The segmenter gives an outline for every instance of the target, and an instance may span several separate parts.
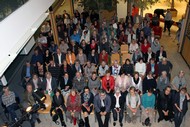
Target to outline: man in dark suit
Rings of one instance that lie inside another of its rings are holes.
[[[159,51],[156,52],[156,62],[158,62],[162,60],[162,58],[167,58],[167,54],[166,51],[165,51],[163,46],[161,46]]]
[[[111,99],[110,96],[106,95],[106,92],[103,90],[101,90],[99,94],[95,96],[94,101],[94,105],[95,109],[96,117],[97,118],[99,127],[108,127],[108,124],[110,116],[111,103]],[[105,118],[104,123],[101,118],[103,116],[105,116]]]
[[[64,73],[64,76],[60,77],[59,81],[61,90],[67,91],[72,88],[72,81],[69,76],[68,73]]]
[[[156,56],[155,53],[152,52],[151,48],[148,48],[148,52],[144,54],[144,57],[143,55],[145,63],[148,63],[150,60],[151,59],[153,58],[154,60]]]
[[[164,19],[165,15],[164,13],[167,11],[163,9],[155,9],[154,12],[154,14],[155,12],[160,20],[160,15],[164,16],[163,17]]]
[[[44,83],[43,90],[45,90],[49,92],[50,90],[50,92],[55,90],[57,87],[57,82],[55,78],[53,77],[52,76],[50,72],[46,72],[44,82],[43,80]]]
[[[29,61],[26,61],[26,64],[23,66],[21,76],[22,79],[21,79],[23,82],[24,89],[26,84],[28,81],[29,81],[32,76],[32,75],[34,71],[33,65],[32,67]]]
[[[131,14],[130,16],[130,12],[128,12],[126,18],[126,22],[127,26],[129,23],[133,24],[133,18]]]
[[[62,53],[61,52],[59,48],[58,48],[56,53],[54,55],[54,60],[55,64],[59,65],[60,66],[61,66],[64,59],[65,59],[65,55]]]
[[[32,86],[32,89],[35,90],[35,89],[42,90],[43,84],[43,83],[40,78],[39,78],[37,74],[33,74],[31,79],[29,80],[31,81],[29,81]]]
[[[188,109],[188,103],[190,99],[188,92],[187,94],[187,90],[186,88],[182,88],[179,93],[176,94],[174,100],[174,117],[175,127],[180,127],[181,124],[183,120],[184,116],[185,116]]]

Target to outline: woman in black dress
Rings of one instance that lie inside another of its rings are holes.
[[[67,113],[66,112],[65,102],[63,96],[64,95],[62,95],[60,90],[59,89],[55,89],[54,94],[54,96],[52,98],[52,106],[50,112],[51,117],[53,112],[57,115],[58,115],[59,119],[60,117],[61,125],[65,127],[66,127],[66,126],[63,116],[63,112]]]
[[[87,86],[86,88],[85,86],[84,91],[81,95],[81,98],[82,110],[84,117],[85,123],[85,127],[90,127],[88,116],[92,111],[93,109],[93,103],[94,97],[92,93],[91,93],[89,88]]]

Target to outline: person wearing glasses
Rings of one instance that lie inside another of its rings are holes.
[[[99,127],[107,127],[110,125],[108,124],[110,117],[111,103],[111,99],[109,95],[108,96],[104,90],[100,90],[99,94],[95,96],[94,100],[94,104],[95,112]],[[105,117],[104,123],[102,120],[102,116],[106,116]]]

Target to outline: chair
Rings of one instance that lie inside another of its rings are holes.
[[[141,107],[139,107],[139,111],[137,115],[135,116],[139,117],[139,120],[141,124],[142,118],[141,120],[142,115],[142,111]],[[127,107],[126,105],[124,113],[124,118],[126,124],[128,112],[127,111]]]
[[[115,63],[113,62],[116,61],[117,60],[119,64],[120,62],[120,55],[117,53],[113,54],[111,56],[111,64]]]
[[[128,45],[121,45],[120,50],[121,50],[121,54],[128,53],[128,49],[129,49]]]
[[[127,53],[123,54],[122,54],[121,58],[122,60],[122,64],[124,64],[126,59],[131,59],[131,54]]]
[[[144,15],[148,15],[148,16],[150,19],[151,21],[153,16],[151,13],[147,13]]]
[[[155,36],[159,36],[160,39],[162,35],[162,27],[158,26],[154,26],[156,27],[153,27],[153,29]]]

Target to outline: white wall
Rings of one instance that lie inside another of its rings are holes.
[[[118,19],[123,18],[125,19],[127,14],[127,1],[125,4],[124,1],[119,1],[119,3],[117,5],[117,11]]]
[[[53,4],[54,0],[29,0],[29,1],[14,12],[2,21],[0,23],[0,44],[1,42],[0,51],[1,52],[0,59],[0,76],[2,75],[7,68],[19,53],[24,46],[34,33],[37,28],[34,27],[39,27],[39,26],[44,20],[47,16],[45,13],[52,4]]]

